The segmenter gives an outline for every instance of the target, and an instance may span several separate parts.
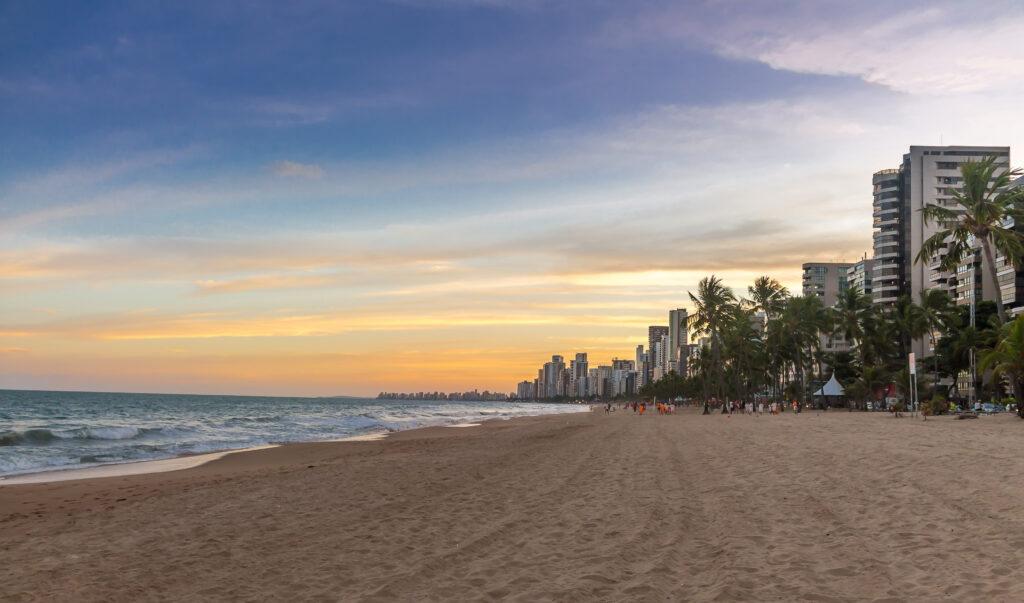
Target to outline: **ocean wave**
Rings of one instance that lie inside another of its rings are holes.
[[[124,426],[116,427],[92,427],[76,429],[66,433],[70,433],[72,438],[79,439],[104,440],[125,440],[134,439],[147,432],[153,432],[159,430],[144,430],[138,427]]]
[[[0,433],[0,446],[41,445],[45,445],[64,440],[128,440],[135,439],[148,434],[160,432],[160,428],[147,429],[127,426],[91,427],[57,431],[49,429],[30,429],[22,431],[9,431]]]
[[[35,445],[46,444],[61,438],[52,431],[47,429],[31,429],[20,432],[16,431],[8,431],[0,434],[0,446]]]

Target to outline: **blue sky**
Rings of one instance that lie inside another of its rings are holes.
[[[0,6],[0,304],[0,386],[248,393],[374,393],[380,389],[488,387],[505,391],[551,354],[589,351],[597,360],[627,356],[704,275],[715,271],[740,290],[763,272],[796,287],[802,261],[856,259],[871,248],[870,175],[897,164],[910,144],[1000,144],[1020,154],[1024,60],[1018,48],[1024,5],[1007,1],[965,7],[959,2],[519,2],[449,1],[176,4],[7,2]],[[396,352],[419,360],[396,364]]]

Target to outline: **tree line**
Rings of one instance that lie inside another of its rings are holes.
[[[972,353],[976,354],[978,379],[974,384],[979,399],[1022,399],[1024,371],[1024,315],[1009,320],[1001,298],[975,303],[973,322],[970,306],[957,306],[944,290],[930,289],[919,292],[916,300],[906,294],[890,305],[874,304],[869,296],[851,286],[841,292],[834,307],[825,307],[818,296],[794,296],[775,279],[764,275],[747,288],[747,297],[739,298],[717,276],[704,277],[690,296],[694,309],[687,326],[707,342],[689,362],[685,377],[673,372],[641,389],[641,395],[712,400],[749,399],[756,394],[787,401],[810,402],[812,385],[824,382],[832,371],[847,393],[845,403],[862,410],[892,384],[906,398],[910,387],[908,359],[914,340],[927,340],[930,350],[918,365],[919,399],[933,402],[929,408],[938,413],[949,407],[947,401],[964,397],[957,384],[970,368]],[[928,206],[921,211],[926,224],[936,223],[942,228],[924,242],[915,262],[938,261],[942,269],[952,273],[980,247],[988,280],[998,284],[995,253],[1019,270],[1024,256],[1024,238],[1015,225],[1024,223],[1024,187],[1010,187],[1011,179],[1022,172],[1000,168],[995,157],[960,164],[964,187],[952,191],[953,206]],[[846,351],[825,352],[828,339],[846,341]]]

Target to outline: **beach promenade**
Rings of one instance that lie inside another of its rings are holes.
[[[176,472],[81,481],[0,487],[0,601],[267,600],[766,601],[1023,600],[1024,584],[1014,575],[1024,561],[1022,424],[1010,415],[962,421],[829,411],[775,416],[701,416],[696,408],[668,416],[597,412],[499,421],[463,428],[435,428],[397,433],[383,441],[300,444],[227,456],[201,467]]]

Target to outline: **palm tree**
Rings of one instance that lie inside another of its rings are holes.
[[[1024,252],[1024,240],[1009,222],[1024,219],[1024,212],[1017,206],[1024,202],[1024,187],[1009,188],[1012,178],[1021,174],[1020,170],[1003,169],[994,155],[976,162],[968,161],[960,165],[963,182],[963,189],[952,189],[952,199],[958,208],[930,205],[921,209],[924,225],[934,221],[944,228],[923,242],[915,262],[928,261],[941,255],[942,249],[946,250],[940,265],[943,270],[955,273],[958,264],[973,252],[973,244],[980,243],[992,284],[998,283],[993,253],[993,247],[1010,261],[1016,269],[1020,269]],[[1001,298],[997,296],[998,311],[1001,323],[1007,322]]]
[[[789,296],[789,291],[776,279],[766,276],[761,276],[755,280],[754,284],[748,287],[748,293],[751,298],[743,302],[755,311],[764,312],[766,319],[770,319],[778,315],[782,310],[785,301]]]
[[[815,296],[788,298],[774,327],[778,330],[778,348],[784,359],[792,363],[800,389],[801,397],[806,400],[806,388],[805,369],[812,365],[814,349],[820,345],[819,333],[827,328],[827,315],[820,298]]]
[[[877,400],[877,394],[890,382],[890,376],[881,366],[869,366],[864,368],[862,373],[855,383],[854,390],[861,392],[872,400]]]
[[[757,328],[754,323],[754,309],[745,307],[740,304],[729,304],[730,319],[723,330],[724,348],[730,361],[733,379],[733,394],[740,398],[746,398],[751,387],[756,387],[761,381],[756,377],[763,372],[764,363],[763,358],[764,346]]]
[[[1024,375],[1024,315],[1020,315],[1013,321],[1003,325],[996,344],[994,348],[982,352],[979,370],[983,372],[991,368],[994,378],[1005,374],[1010,382],[1015,401],[1019,408],[1024,398],[1022,394],[1022,386],[1016,375]],[[1019,416],[1024,417],[1024,413],[1018,412]]]
[[[690,298],[695,307],[695,313],[688,318],[688,324],[695,333],[704,333],[709,337],[712,356],[712,364],[716,372],[719,397],[724,398],[724,368],[722,360],[722,343],[721,332],[730,318],[730,306],[735,303],[736,299],[732,291],[724,285],[721,279],[713,275],[703,278],[698,284],[697,295],[689,293]]]
[[[854,287],[847,287],[839,296],[836,304],[830,311],[833,317],[834,333],[843,337],[851,346],[855,346],[858,350],[862,366],[866,365],[865,356],[868,348],[864,343],[866,330],[871,327],[873,315],[873,305],[870,296],[860,292]]]
[[[889,311],[889,320],[898,337],[900,343],[902,356],[899,362],[905,362],[910,352],[912,342],[926,334],[928,327],[921,306],[914,302],[908,294],[897,299],[893,306]]]
[[[753,285],[748,287],[749,299],[744,300],[744,304],[750,307],[754,312],[763,312],[765,316],[764,332],[762,334],[762,341],[767,357],[766,361],[768,372],[771,373],[777,366],[776,346],[773,341],[772,321],[780,315],[790,294],[788,290],[777,280],[768,276],[761,276],[756,279]],[[772,380],[773,394],[777,395],[777,377],[773,375]]]
[[[936,288],[922,291],[920,295],[921,302],[920,307],[920,313],[930,336],[934,367],[933,382],[937,390],[939,382],[938,369],[937,339],[940,332],[949,332],[958,327],[960,322],[958,313],[952,300],[945,291]]]

